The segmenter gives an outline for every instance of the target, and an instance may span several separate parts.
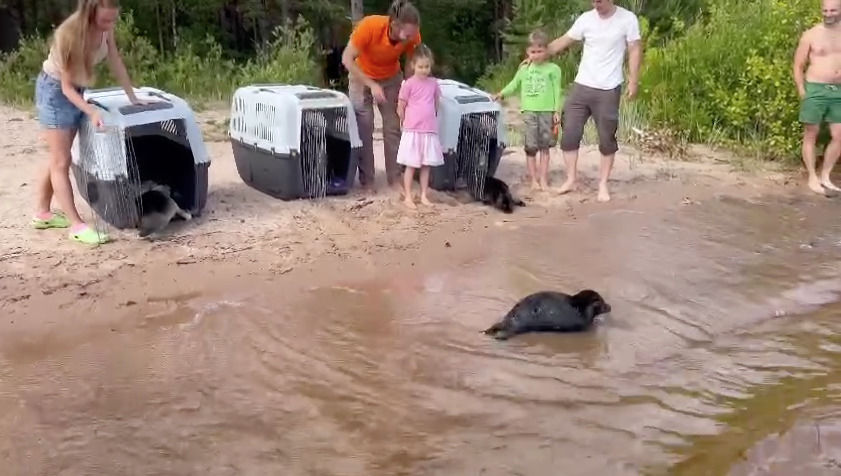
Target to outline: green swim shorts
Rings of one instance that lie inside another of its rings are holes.
[[[831,124],[836,124],[841,123],[841,84],[817,83],[805,82],[805,88],[806,94],[801,103],[799,118],[800,122],[808,124],[820,124],[824,122]]]

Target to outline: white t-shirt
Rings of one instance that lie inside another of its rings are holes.
[[[634,13],[624,8],[617,6],[613,15],[606,19],[601,18],[595,8],[579,16],[565,35],[577,41],[583,41],[583,51],[575,82],[595,89],[611,90],[622,84],[624,79],[623,72],[624,57],[628,43],[641,39],[638,19]]]

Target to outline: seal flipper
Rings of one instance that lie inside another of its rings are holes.
[[[483,331],[484,334],[489,335],[498,340],[505,340],[509,338],[512,334],[502,323],[503,322],[498,322],[489,328]]]
[[[140,237],[145,237],[153,233],[159,232],[161,230],[170,222],[171,218],[163,213],[155,213],[146,215],[141,218],[141,222],[139,234]]]

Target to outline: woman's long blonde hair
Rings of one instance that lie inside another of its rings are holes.
[[[97,10],[101,8],[119,8],[119,0],[79,0],[75,12],[63,21],[55,31],[54,38],[58,59],[65,69],[70,72],[73,81],[77,84],[87,84],[94,81],[93,56],[87,52],[87,41],[90,29],[96,20]]]

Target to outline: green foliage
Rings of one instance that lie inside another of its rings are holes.
[[[617,3],[638,13],[645,47],[639,101],[623,104],[620,134],[626,141],[634,136],[631,129],[647,123],[646,129],[662,130],[686,140],[747,146],[771,158],[796,157],[801,133],[797,119],[799,102],[791,76],[792,56],[799,36],[820,18],[817,0],[621,0]],[[227,99],[236,87],[255,82],[295,82],[321,84],[322,48],[345,44],[350,28],[348,0],[123,0],[123,16],[117,30],[118,43],[134,84],[161,88],[197,101]],[[553,38],[562,35],[578,15],[592,7],[589,0],[415,0],[420,11],[423,37],[436,55],[436,74],[474,84],[489,92],[499,91],[514,75],[525,54],[526,38],[531,31],[539,27]],[[18,6],[28,2],[8,2],[7,7],[16,9],[27,34],[16,51],[0,56],[0,101],[21,104],[32,103],[35,81],[48,50],[44,36],[74,3],[61,0],[38,0],[38,9]],[[554,60],[562,68],[564,88],[571,86],[582,50],[577,45]],[[365,0],[366,14],[385,14],[392,0]],[[115,83],[105,64],[99,68],[97,87]],[[594,138],[591,125],[585,137]],[[283,22],[297,14],[298,20]]]
[[[298,23],[276,28],[274,32],[272,41],[258,50],[256,57],[250,60],[244,65],[234,81],[234,85],[249,82],[261,82],[319,84],[322,80],[318,64],[314,61],[316,38],[304,19],[299,18]]]
[[[792,56],[801,33],[817,20],[818,8],[814,2],[793,2],[789,0],[758,0],[748,9],[739,0],[716,0],[709,8],[708,19],[689,28],[684,36],[647,52],[642,77],[642,97],[646,104],[649,121],[677,129],[693,141],[708,142],[714,139],[737,144],[750,145],[771,158],[793,157],[799,148],[800,128],[797,118],[799,101],[792,78]]]
[[[246,61],[237,62],[224,56],[220,44],[209,33],[201,43],[182,42],[174,52],[168,54],[159,52],[146,37],[141,35],[130,12],[125,12],[116,30],[117,42],[130,75],[135,86],[150,86],[196,100],[226,100],[237,87],[251,83],[292,83],[319,84],[321,76],[315,58],[315,37],[307,22],[302,19],[274,29],[271,41],[260,47],[255,55]],[[17,51],[0,58],[0,101],[16,104],[30,104],[34,99],[34,83],[48,52],[46,40],[36,37],[24,39]],[[96,88],[116,84],[116,80],[111,74],[106,61],[98,66]]]
[[[485,72],[477,81],[479,87],[492,92],[499,91],[514,75],[521,62],[526,56],[525,51],[529,34],[536,29],[543,29],[552,39],[562,35],[573,23],[577,15],[588,9],[589,0],[575,0],[558,5],[550,0],[513,0],[513,20],[508,23],[503,34],[505,56],[503,60],[486,68]],[[575,75],[580,54],[580,48],[574,47],[559,58],[552,59],[562,68],[564,87],[570,85]]]
[[[34,101],[35,81],[48,52],[47,42],[42,38],[37,36],[30,36],[23,39],[18,50],[0,56],[0,101],[12,104],[22,104]]]

